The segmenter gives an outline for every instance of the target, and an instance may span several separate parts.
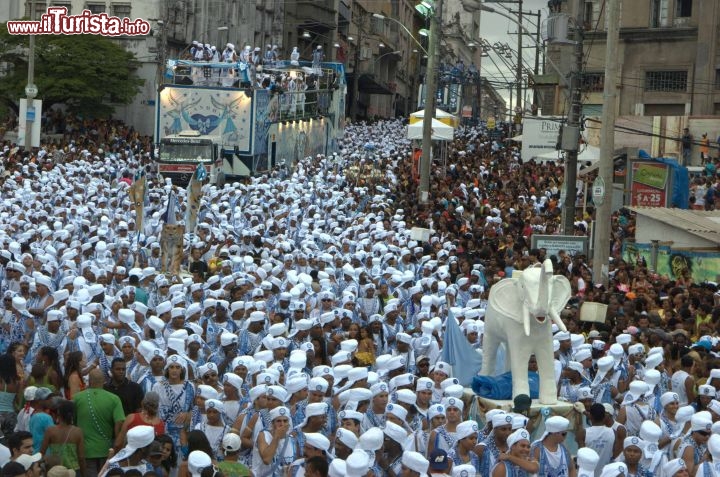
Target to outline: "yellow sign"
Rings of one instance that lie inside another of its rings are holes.
[[[487,121],[487,128],[490,129],[494,129],[496,126],[496,122],[495,118],[489,118]]]

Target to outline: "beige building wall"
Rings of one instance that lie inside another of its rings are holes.
[[[720,27],[720,0],[636,0],[622,2],[620,45],[617,52],[618,64],[618,115],[703,116],[720,114]],[[596,111],[602,104],[602,85],[604,70],[606,28],[604,15],[601,11],[602,0],[586,0],[583,25],[586,29],[584,52],[587,59],[585,73],[598,75],[600,79],[584,95],[585,111]],[[572,65],[572,46],[551,47],[551,54],[563,70],[568,71]],[[555,101],[557,113],[563,113],[565,88],[560,87],[561,101]],[[574,15],[577,0],[570,0],[565,12]]]

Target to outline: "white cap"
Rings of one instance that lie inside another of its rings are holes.
[[[403,465],[419,474],[419,477],[426,477],[429,465],[429,461],[421,454],[417,452],[411,451],[404,451],[401,459],[402,465]]]

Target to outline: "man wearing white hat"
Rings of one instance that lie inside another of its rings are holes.
[[[156,347],[150,341],[141,341],[136,351],[140,356],[148,365],[143,373],[139,375],[137,381],[143,389],[144,393],[150,392],[155,384],[165,379],[164,373],[165,361],[165,355],[164,351]]]
[[[124,448],[108,460],[108,465],[105,472],[98,477],[103,477],[112,469],[118,468],[126,472],[133,470],[137,470],[144,474],[153,470],[152,465],[146,460],[149,455],[149,448],[155,438],[155,432],[152,426],[139,425],[127,431],[127,443]]]
[[[618,422],[625,425],[629,436],[633,436],[638,435],[641,425],[644,420],[654,420],[656,417],[656,410],[645,401],[645,396],[650,390],[649,385],[642,381],[631,381],[629,389],[625,394],[617,419]]]
[[[577,455],[578,477],[597,477],[601,474],[603,466],[599,464],[599,455],[591,448],[583,447],[577,450]]]
[[[495,465],[499,460],[501,454],[506,453],[508,449],[507,438],[512,432],[512,427],[513,417],[509,414],[503,412],[492,415],[491,421],[493,428],[486,438],[476,447],[476,451],[480,459],[479,472],[484,475],[489,475]]]
[[[319,433],[305,433],[305,441],[303,445],[300,449],[303,457],[294,461],[291,465],[289,472],[291,477],[304,477],[306,474],[306,463],[311,459],[315,457],[323,458],[327,462],[331,460],[328,454],[330,446],[330,442],[328,438]]]
[[[269,411],[269,417],[271,424],[270,430],[264,430],[259,432],[252,451],[252,470],[254,475],[262,476],[269,475],[282,475],[299,456],[300,451],[296,439],[291,432],[290,410],[283,406],[279,406]]]
[[[688,466],[688,463],[681,458],[677,458],[670,461],[664,465],[662,470],[664,476],[669,477],[688,477],[695,474],[690,471],[695,469]]]
[[[684,461],[690,475],[694,475],[697,468],[703,459],[707,449],[707,445],[712,432],[712,421],[710,413],[706,411],[702,411],[695,414],[691,419],[691,423],[690,432],[680,440],[677,450],[676,455]],[[666,472],[666,476],[675,474]]]
[[[412,451],[405,451],[403,454],[401,459],[402,467],[401,477],[427,477],[427,473],[429,466],[429,461],[420,453]]]
[[[531,453],[531,458],[539,462],[540,468],[537,475],[565,475],[571,477],[575,477],[576,471],[569,452],[565,446],[564,443],[569,425],[569,420],[561,416],[551,416],[545,422],[545,432],[539,440],[533,443]]]
[[[627,466],[622,462],[618,462],[614,463],[608,464],[602,468],[602,472],[600,473],[600,477],[625,477],[629,475]]]

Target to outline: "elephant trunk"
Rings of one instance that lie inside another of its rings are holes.
[[[530,328],[531,312],[526,302],[523,302],[522,309],[523,323],[524,329],[526,336],[530,337]]]

